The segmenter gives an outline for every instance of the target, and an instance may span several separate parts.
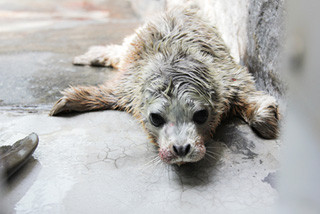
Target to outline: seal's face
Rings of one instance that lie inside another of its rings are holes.
[[[176,163],[177,164],[181,164],[187,162],[195,162],[200,160],[204,157],[206,150],[204,143],[204,139],[200,133],[198,133],[196,125],[192,122],[178,123],[169,122],[169,123],[161,129],[158,141],[160,149],[159,150],[159,155],[162,160],[167,163],[172,164]]]
[[[165,162],[171,164],[179,164],[187,162],[195,162],[201,160],[206,153],[205,142],[210,136],[211,132],[218,123],[221,114],[218,106],[219,100],[216,91],[219,84],[214,82],[208,67],[204,62],[203,54],[192,54],[187,51],[175,54],[171,57],[159,53],[149,60],[149,64],[143,68],[150,72],[144,72],[149,75],[144,78],[142,90],[143,96],[140,107],[143,123],[150,134],[155,140],[159,147],[159,156]]]
[[[210,105],[200,100],[180,98],[181,99],[173,98],[169,98],[164,96],[157,99],[149,106],[146,120],[146,127],[152,134],[155,138],[159,147],[159,157],[165,162],[171,164],[180,164],[188,162],[195,162],[201,160],[206,154],[205,142],[210,135],[210,123],[212,120],[213,114]]]

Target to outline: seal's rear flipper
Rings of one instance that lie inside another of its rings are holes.
[[[73,63],[75,65],[81,65],[100,66],[104,66],[106,67],[110,66],[116,68],[118,68],[122,51],[122,46],[120,45],[109,45],[107,46],[94,46],[90,47],[88,51],[84,54],[76,57],[74,58]]]

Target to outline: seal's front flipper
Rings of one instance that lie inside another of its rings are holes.
[[[50,116],[54,116],[58,115],[62,113],[73,112],[82,112],[102,110],[113,109],[115,108],[117,103],[118,99],[114,94],[111,89],[103,85],[99,86],[84,86],[70,87],[64,90],[62,93],[64,96],[57,101],[53,107],[49,114]]]
[[[280,122],[280,117],[279,108],[275,98],[263,92],[259,91],[249,92],[246,97],[242,99],[243,103],[241,104],[242,108],[239,108],[238,112],[251,127],[256,131],[257,131],[260,136],[267,139],[274,139],[279,136]]]

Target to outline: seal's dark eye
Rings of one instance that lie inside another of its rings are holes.
[[[165,120],[160,114],[152,113],[150,115],[150,121],[152,124],[153,125],[156,127],[159,127],[163,125],[164,123],[165,125]]]
[[[206,122],[208,117],[208,111],[206,110],[202,110],[195,112],[193,116],[193,121],[198,124],[202,124]]]

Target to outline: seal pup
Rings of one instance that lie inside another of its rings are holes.
[[[111,66],[119,70],[115,78],[99,86],[84,86],[70,87],[62,91],[63,97],[56,102],[49,115],[57,115],[63,112],[75,111],[80,112],[111,109],[116,110],[124,110],[134,115],[141,123],[154,143],[159,146],[159,157],[168,164],[177,164],[200,161],[206,153],[205,144],[211,137],[222,119],[229,115],[236,115],[241,117],[263,137],[269,139],[277,137],[279,132],[279,115],[278,106],[275,98],[261,91],[256,90],[253,77],[246,68],[236,63],[233,59],[215,27],[210,25],[198,10],[190,8],[176,8],[168,11],[147,22],[132,35],[126,38],[122,45],[112,45],[92,48],[85,54],[74,59],[74,64],[86,65]]]

